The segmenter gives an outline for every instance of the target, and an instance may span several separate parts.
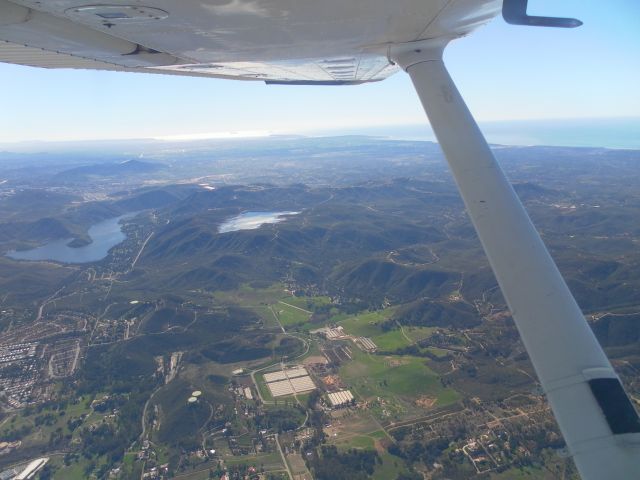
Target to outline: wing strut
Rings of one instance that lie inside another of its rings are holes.
[[[442,58],[445,43],[428,40],[390,47],[389,57],[407,71],[411,78],[449,165],[467,209],[511,312],[522,339],[563,434],[569,450],[583,479],[627,480],[640,474],[640,421],[615,372],[599,344],[514,190],[501,169],[445,67]]]

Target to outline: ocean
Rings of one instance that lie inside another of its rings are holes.
[[[527,146],[555,146],[598,147],[616,149],[640,149],[640,118],[603,119],[511,121],[489,122],[480,122],[480,127],[489,142],[493,144]],[[317,132],[321,135],[367,135],[400,140],[419,140],[436,141],[435,136],[425,119],[425,125],[402,125],[354,128]]]

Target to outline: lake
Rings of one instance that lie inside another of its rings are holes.
[[[288,216],[296,215],[301,212],[286,211],[278,212],[265,212],[249,211],[233,217],[222,223],[218,229],[219,233],[224,233],[243,230],[249,230],[256,229],[265,224],[274,224],[282,222],[286,220]]]
[[[66,263],[85,263],[98,261],[105,258],[111,248],[125,240],[126,236],[122,231],[121,220],[132,217],[136,213],[131,213],[99,222],[90,227],[87,233],[92,240],[91,244],[75,248],[67,246],[74,239],[70,238],[53,241],[39,247],[27,250],[9,252],[5,255],[13,259],[37,261],[42,260],[48,260]]]

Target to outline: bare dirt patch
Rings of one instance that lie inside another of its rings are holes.
[[[385,357],[386,362],[389,367],[396,367],[404,365],[408,363],[408,362],[401,359],[398,359],[390,357]]]
[[[425,396],[421,396],[415,400],[415,402],[416,406],[427,409],[431,408],[436,404],[437,400],[437,398]]]

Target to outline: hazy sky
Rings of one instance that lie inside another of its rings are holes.
[[[415,124],[427,121],[406,74],[400,73],[381,83],[350,87],[297,87],[267,86],[261,83],[107,72],[48,70],[0,64],[0,142],[32,140],[70,140],[154,137],[236,131],[267,131],[275,133],[291,133],[359,126]],[[584,21],[584,26],[574,30],[508,26],[500,17],[467,38],[456,41],[447,50],[445,58],[451,73],[478,120],[640,117],[640,0],[530,0],[529,13],[576,17]]]

